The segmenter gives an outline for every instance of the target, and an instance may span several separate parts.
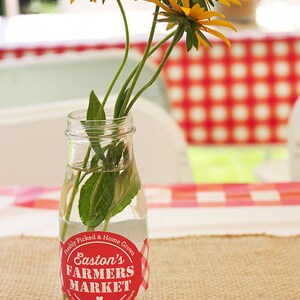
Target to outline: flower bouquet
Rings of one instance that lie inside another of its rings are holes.
[[[146,202],[134,157],[132,139],[134,128],[130,110],[142,94],[157,78],[176,44],[185,37],[187,51],[201,47],[208,48],[212,46],[207,37],[210,34],[221,39],[230,47],[230,42],[224,35],[215,29],[215,27],[227,27],[235,30],[234,26],[226,20],[223,15],[213,10],[215,0],[148,0],[149,4],[154,6],[153,19],[146,47],[141,60],[128,76],[118,93],[113,110],[106,110],[106,103],[111,96],[111,92],[125,65],[129,54],[130,36],[126,15],[121,0],[116,0],[123,19],[126,39],[123,60],[104,96],[100,98],[91,90],[87,110],[71,112],[68,118],[68,127],[66,134],[68,138],[69,152],[68,164],[60,202],[60,234],[61,282],[63,299],[97,300],[124,299],[145,299],[149,278],[147,216]],[[169,44],[153,77],[138,91],[134,93],[134,89],[148,58],[165,43]],[[169,33],[154,44],[155,29],[158,22],[166,22]],[[225,5],[241,5],[239,0],[218,0]]]

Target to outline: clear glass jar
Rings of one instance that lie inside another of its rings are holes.
[[[61,283],[63,299],[98,300],[123,299],[145,299],[149,278],[147,212],[146,200],[135,163],[132,141],[132,135],[135,130],[131,115],[121,118],[114,119],[112,110],[106,113],[106,121],[86,121],[86,110],[72,112],[68,117],[68,124],[66,134],[68,141],[68,161],[65,179],[61,194],[59,214],[60,226]]]

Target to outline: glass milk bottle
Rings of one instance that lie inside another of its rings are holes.
[[[106,120],[87,120],[85,110],[69,113],[66,135],[68,140],[68,160],[65,179],[61,194],[59,214],[60,224],[60,254],[62,299],[99,300],[116,300],[145,299],[149,281],[147,213],[146,201],[135,162],[132,141],[132,136],[135,130],[131,115],[125,117],[114,119],[112,110],[106,113]]]

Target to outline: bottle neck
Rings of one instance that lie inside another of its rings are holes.
[[[120,171],[126,168],[127,166],[133,158],[132,135],[135,130],[133,123],[132,116],[130,115],[120,118],[113,118],[113,110],[106,111],[106,120],[87,120],[85,110],[81,110],[69,113],[66,133],[69,148],[68,165],[73,168],[91,172],[114,171]]]

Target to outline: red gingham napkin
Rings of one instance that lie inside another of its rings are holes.
[[[288,183],[265,183],[243,184],[186,184],[145,186],[144,188],[149,208],[196,207],[222,207],[245,206],[257,206],[300,205],[300,182],[290,182]],[[6,187],[0,188],[0,206],[14,205],[33,208],[46,209],[57,209],[60,193],[60,187],[48,187],[38,186],[36,187]]]

